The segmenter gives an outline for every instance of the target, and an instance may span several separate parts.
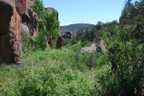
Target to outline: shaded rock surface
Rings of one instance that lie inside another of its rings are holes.
[[[30,36],[30,32],[28,26],[26,24],[22,23],[21,22],[21,27],[22,37],[22,41],[25,35],[29,37]]]
[[[22,34],[21,30],[22,30],[28,33],[28,28],[26,28],[26,26],[21,25],[22,21],[23,21],[21,16],[24,14],[26,14],[28,18],[29,16],[28,17],[29,9],[29,4],[32,4],[29,2],[35,2],[32,0],[0,0],[0,54],[0,63],[14,63],[21,64],[23,63],[22,58]],[[36,33],[37,30],[35,26],[34,25],[34,29],[33,26],[30,31],[32,31],[32,33]],[[25,27],[24,29],[20,27]],[[34,23],[36,26],[35,22]]]

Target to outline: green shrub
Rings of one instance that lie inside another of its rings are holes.
[[[75,53],[76,55],[75,51],[76,49],[78,53],[79,48],[76,48],[81,46],[77,44],[76,46],[72,46],[68,48],[63,48],[58,50],[54,49],[47,49],[42,51],[38,50],[32,51],[34,50],[30,50],[26,53],[24,53],[24,65],[22,66],[18,66],[12,65],[8,66],[4,65],[0,65],[0,78],[1,76],[0,80],[0,94],[3,96],[44,96],[48,95],[57,96],[61,96],[68,95],[68,96],[72,95],[89,96],[92,94],[95,87],[96,82],[96,74],[98,74],[101,67],[98,68],[94,67],[90,69],[86,64],[91,58],[92,55],[88,55],[87,57],[80,57],[78,61],[76,60]],[[102,74],[102,69],[101,72]]]
[[[125,27],[116,27],[117,31],[118,32],[111,34],[115,37],[112,37],[113,40],[110,45],[109,43],[108,50],[108,59],[107,64],[111,63],[111,71],[107,71],[109,72],[105,75],[100,76],[99,81],[98,81],[100,85],[100,89],[101,90],[97,91],[97,95],[104,96],[139,96],[140,94],[139,84],[141,81],[144,75],[143,72],[143,61],[144,55],[142,54],[144,51],[142,47],[143,47],[143,43],[139,43],[137,38],[133,38],[130,34],[132,34],[133,30],[129,30],[131,29],[133,25],[125,25]],[[107,37],[108,34],[109,36],[108,32],[106,33],[104,37],[105,40],[111,40],[111,37]],[[112,64],[115,64],[117,67],[116,66],[114,70],[112,66]],[[111,41],[106,41],[109,42]],[[105,38],[106,37],[108,38]]]

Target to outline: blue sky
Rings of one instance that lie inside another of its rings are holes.
[[[114,20],[118,20],[121,14],[121,12],[124,6],[125,2],[125,0],[43,0],[43,3],[45,7],[52,7],[56,9],[59,13],[59,17],[60,25],[66,25],[76,23],[90,23],[95,24],[99,21],[105,22],[109,22]]]

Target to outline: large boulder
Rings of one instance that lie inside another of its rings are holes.
[[[102,40],[101,40],[96,43],[91,44],[91,46],[85,47],[81,49],[81,53],[92,53],[96,52],[98,48],[99,48],[101,52],[105,53],[106,51],[106,45],[104,41]]]
[[[96,51],[96,44],[92,43],[94,44],[91,44],[91,46],[85,47],[81,49],[81,53],[92,53]]]
[[[27,25],[23,23],[21,23],[21,27],[22,37],[22,41],[24,38],[24,36],[30,37],[30,33],[29,29]]]

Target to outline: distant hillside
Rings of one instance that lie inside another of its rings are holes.
[[[90,29],[96,25],[92,24],[78,23],[80,24],[72,24],[65,26],[60,26],[60,30],[62,33],[65,32],[76,32],[80,30],[81,29],[86,29],[86,28]]]

